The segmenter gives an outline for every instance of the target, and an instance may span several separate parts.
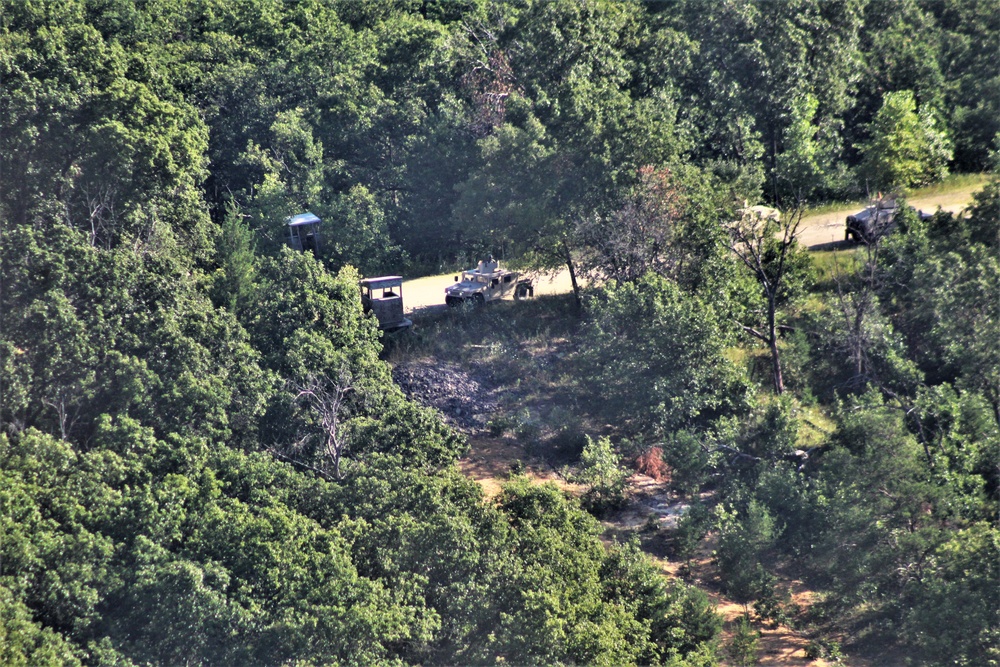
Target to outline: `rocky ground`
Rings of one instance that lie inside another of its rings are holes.
[[[437,409],[447,423],[471,436],[482,434],[487,430],[489,420],[495,416],[499,407],[494,383],[486,372],[475,368],[465,368],[453,363],[430,359],[416,359],[397,364],[393,370],[393,378],[407,396],[420,404]]]

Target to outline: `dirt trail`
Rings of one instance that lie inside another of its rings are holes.
[[[803,217],[800,242],[812,249],[821,249],[825,246],[844,241],[845,218],[861,209],[861,204]],[[404,281],[403,296],[406,312],[410,313],[428,308],[444,308],[444,289],[453,282],[456,272]],[[925,212],[934,212],[939,208],[956,214],[970,204],[972,194],[982,188],[982,184],[943,194],[928,195],[911,199],[909,204]],[[535,295],[567,294],[572,288],[568,272],[564,268],[554,274],[535,276]]]
[[[806,246],[815,249],[824,245],[844,241],[846,216],[863,209],[862,203],[832,211],[805,216],[802,221],[802,230],[800,234],[800,242]],[[940,209],[957,214],[971,203],[973,193],[981,189],[983,185],[975,185],[948,193],[920,196],[909,200],[910,205],[926,213],[933,213]]]
[[[410,313],[427,308],[444,308],[445,288],[454,283],[455,272],[405,281],[403,285],[403,298],[406,312]],[[568,272],[564,269],[554,274],[533,274],[535,279],[535,296],[569,293],[573,288]]]
[[[608,539],[640,529],[643,549],[663,572],[672,577],[680,578],[702,589],[716,605],[716,610],[725,620],[721,639],[724,646],[732,636],[731,626],[745,613],[743,606],[727,598],[721,591],[721,576],[712,561],[712,554],[717,542],[712,535],[702,543],[696,555],[687,566],[671,555],[670,539],[679,519],[689,507],[687,500],[670,493],[668,482],[658,482],[640,473],[629,478],[630,504],[619,513],[602,522],[608,531]],[[766,666],[824,667],[829,664],[821,659],[806,658],[806,648],[810,640],[799,632],[785,625],[758,627],[761,633],[758,643],[758,664]],[[801,581],[781,577],[779,573],[779,584],[789,589],[791,601],[801,609],[807,609],[814,596]],[[657,530],[650,532],[647,528],[652,517]]]
[[[758,628],[761,633],[759,640],[759,664],[766,667],[791,666],[825,667],[829,664],[826,660],[808,658],[806,652],[809,640],[801,634],[783,625],[779,625],[772,627],[765,626]],[[732,636],[729,626],[743,615],[743,606],[725,598],[711,587],[701,586],[717,606],[716,611],[722,615],[727,625],[723,631],[723,644]],[[805,608],[813,596],[811,592],[804,589],[800,582],[792,582],[791,589],[793,603]],[[711,564],[707,562],[701,562],[695,565],[695,569],[703,567],[710,570]]]

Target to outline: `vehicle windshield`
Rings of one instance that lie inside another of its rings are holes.
[[[479,274],[472,272],[463,272],[463,282],[476,282],[485,283],[487,279],[483,276]]]

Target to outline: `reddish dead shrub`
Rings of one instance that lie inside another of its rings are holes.
[[[645,475],[657,481],[669,481],[671,474],[669,465],[663,459],[662,454],[662,450],[659,446],[654,446],[638,456],[635,462],[636,471],[640,474]]]

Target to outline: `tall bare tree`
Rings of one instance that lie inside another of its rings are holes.
[[[581,267],[594,277],[633,283],[649,272],[675,279],[683,272],[686,257],[679,239],[683,231],[686,196],[668,168],[657,169],[647,166],[639,170],[640,181],[635,193],[624,202],[621,208],[606,216],[595,214],[588,217],[577,226],[577,233],[589,250]]]
[[[785,388],[779,346],[779,331],[787,327],[780,323],[781,309],[799,291],[808,261],[798,243],[803,211],[802,206],[797,206],[784,217],[776,210],[759,207],[745,207],[739,218],[728,225],[730,250],[756,281],[760,289],[761,301],[759,308],[751,308],[746,318],[738,323],[744,332],[765,344],[770,351],[773,383],[776,393],[781,394]]]
[[[863,247],[860,257],[856,256],[855,266],[842,267],[839,258],[835,258],[836,313],[843,328],[842,344],[848,355],[855,375],[853,381],[860,385],[872,379],[873,369],[869,354],[873,345],[871,319],[878,315],[878,293],[879,262],[883,241],[892,229],[894,216],[888,213],[888,204],[880,197],[871,197],[866,212],[868,216],[864,223],[864,233],[857,236]]]
[[[325,477],[340,480],[344,478],[341,464],[349,443],[348,431],[346,423],[349,416],[345,399],[354,389],[350,371],[345,368],[339,371],[335,379],[322,375],[309,375],[302,381],[293,385],[296,403],[312,415],[312,422],[300,439],[295,443],[294,450],[300,452],[308,450],[310,444],[318,444],[315,451],[326,462],[317,466],[286,455],[280,456],[311,469]],[[332,466],[332,472],[327,466]]]

